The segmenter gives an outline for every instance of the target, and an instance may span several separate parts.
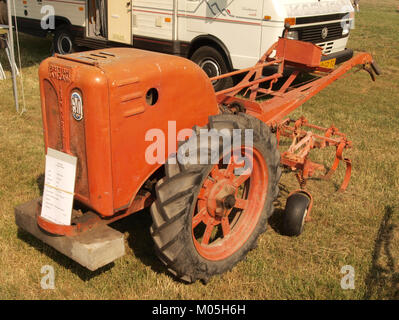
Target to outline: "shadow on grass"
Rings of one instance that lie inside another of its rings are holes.
[[[160,273],[165,274],[170,277],[175,281],[185,284],[187,283],[170,272],[168,270],[164,264],[160,261],[156,255],[154,248],[154,244],[150,232],[150,228],[152,224],[152,218],[149,209],[145,209],[110,225],[110,226],[122,233],[129,233],[126,239],[129,247],[132,249],[134,256],[147,266],[148,266],[156,273]]]
[[[274,211],[274,212],[268,221],[271,228],[277,233],[284,236],[283,227],[282,225],[283,221],[283,217],[285,210],[281,208],[276,208]]]
[[[44,195],[43,194],[44,188],[45,174],[43,173],[39,175],[36,179],[36,183],[39,190],[40,196]]]
[[[393,206],[386,206],[384,216],[381,222],[380,226],[374,246],[374,250],[372,258],[372,262],[366,281],[366,292],[363,299],[399,299],[399,270],[395,269],[396,264],[391,251],[392,247],[393,232],[398,226],[393,223],[392,219],[395,211]],[[384,267],[382,260],[386,261]]]
[[[152,270],[157,273],[165,273],[169,275],[166,268],[157,257],[154,248],[154,244],[150,232],[150,227],[152,224],[152,218],[148,208],[111,224],[110,226],[120,232],[129,235],[125,236],[128,246],[132,249],[134,256],[147,266],[151,267]]]
[[[271,228],[277,233],[281,235],[285,235],[283,231],[283,225],[282,227],[283,220],[283,216],[285,211],[281,200],[287,198],[290,192],[288,188],[284,184],[280,183],[279,184],[279,188],[280,190],[279,195],[274,204],[275,209],[273,213],[269,218],[268,221]]]

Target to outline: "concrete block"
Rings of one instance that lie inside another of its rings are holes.
[[[18,227],[26,231],[32,235],[83,266],[92,271],[104,266],[123,256],[125,252],[124,238],[123,234],[106,225],[101,225],[79,235],[71,237],[67,236],[60,236],[52,235],[40,229],[37,224],[36,219],[36,212],[37,204],[40,199],[36,199],[20,205],[15,208],[15,221]]]

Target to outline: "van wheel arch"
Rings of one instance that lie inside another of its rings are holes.
[[[207,73],[209,77],[215,76],[233,71],[230,55],[225,45],[217,38],[210,36],[200,36],[193,40],[188,53],[188,58],[198,64]],[[213,83],[215,91],[219,91],[231,86],[235,83],[232,78],[224,78]]]
[[[202,35],[195,38],[191,41],[189,50],[187,56],[190,60],[195,51],[197,51],[200,47],[204,46],[208,46],[212,47],[218,51],[224,57],[226,64],[229,69],[229,71],[233,71],[233,67],[231,57],[228,49],[224,43],[219,39],[218,38],[211,35]]]

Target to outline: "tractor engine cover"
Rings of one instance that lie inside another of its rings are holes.
[[[194,63],[187,59],[175,56],[129,48],[112,48],[52,57],[43,61],[39,69],[41,102],[45,147],[46,152],[48,147],[76,156],[78,160],[75,187],[75,198],[104,217],[109,217],[122,210],[129,208],[138,192],[144,183],[163,163],[146,160],[146,152],[156,139],[150,130],[156,133],[162,132],[165,138],[158,143],[164,144],[164,159],[176,150],[176,139],[172,136],[183,129],[190,129],[195,125],[204,126],[208,121],[208,116],[218,114],[218,108],[213,86],[206,74]],[[176,132],[168,132],[173,127]]]

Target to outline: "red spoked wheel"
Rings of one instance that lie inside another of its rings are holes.
[[[244,244],[255,228],[258,222],[265,202],[268,179],[268,172],[266,163],[259,151],[252,148],[243,148],[237,152],[240,152],[241,159],[247,159],[238,163],[234,154],[238,150],[231,152],[230,163],[224,164],[222,159],[214,166],[205,180],[199,192],[196,208],[192,220],[192,231],[194,244],[199,254],[207,260],[222,260],[230,256]],[[243,168],[247,162],[248,169]]]
[[[276,137],[262,121],[244,114],[228,115],[210,116],[207,129],[220,133],[228,131],[235,135],[233,141],[238,141],[231,150],[225,151],[221,138],[218,145],[207,146],[206,140],[198,139],[202,130],[195,128],[194,133],[198,138],[192,154],[200,154],[206,149],[208,155],[217,153],[216,160],[208,163],[181,163],[169,159],[165,166],[165,177],[158,182],[155,189],[156,199],[150,208],[153,221],[150,232],[154,242],[155,252],[170,272],[183,281],[192,282],[200,279],[206,282],[211,276],[223,273],[245,258],[246,254],[256,246],[259,236],[266,230],[267,220],[273,211],[273,202],[278,194],[278,182],[281,176],[280,161]],[[244,132],[248,129],[253,131],[253,143],[247,145]],[[189,141],[180,146],[179,151],[189,143]]]

